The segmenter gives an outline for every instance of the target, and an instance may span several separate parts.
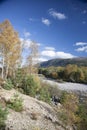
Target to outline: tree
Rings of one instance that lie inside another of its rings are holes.
[[[68,64],[65,68],[64,73],[65,71],[65,78],[69,79],[67,78],[69,78],[71,73],[74,72],[76,72],[78,67],[76,66],[78,65],[74,65]]]
[[[56,72],[51,72],[51,78],[56,79],[58,78],[58,73]]]
[[[80,119],[80,120],[77,125],[78,130],[87,130],[87,103],[83,104],[81,104],[80,103],[79,108],[77,113]]]
[[[64,91],[61,96],[61,102],[63,105],[65,109],[65,113],[67,118],[67,120],[66,120],[68,124],[72,125],[78,121],[78,117],[77,117],[76,113],[78,109],[78,105],[79,101],[78,96],[77,96],[73,93],[68,93]]]
[[[28,70],[28,71],[30,75],[34,73],[37,73],[38,63],[38,59],[39,55],[38,50],[38,44],[36,42],[32,41],[30,44],[29,50],[29,54],[27,58]]]
[[[8,74],[15,75],[15,71],[17,67],[18,63],[19,65],[20,59],[20,54],[21,56],[20,51],[20,44],[21,46],[20,41],[18,35],[18,34],[13,28],[10,22],[8,21],[10,20],[6,20],[0,24],[0,53],[1,57],[2,73],[2,78],[6,79],[8,75]]]

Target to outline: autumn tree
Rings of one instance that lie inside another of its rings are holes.
[[[0,24],[0,52],[1,58],[2,74],[2,78],[6,79],[9,73],[11,76],[15,75],[15,71],[17,67],[17,66],[20,62],[20,54],[21,56],[20,51],[20,41],[18,35],[18,34],[14,29],[9,21],[10,20],[6,20]]]
[[[28,57],[27,57],[28,71],[30,75],[36,73],[37,73],[38,63],[38,59],[39,55],[38,50],[38,44],[36,42],[32,41],[30,44]]]
[[[73,93],[68,93],[64,91],[62,94],[61,98],[61,102],[64,108],[64,111],[67,119],[66,120],[67,123],[71,125],[72,125],[77,122],[78,122],[78,118],[76,114],[76,113],[78,110],[78,105],[79,101],[78,96]]]

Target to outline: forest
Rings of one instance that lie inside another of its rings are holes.
[[[87,84],[87,67],[85,66],[78,66],[74,64],[74,65],[69,64],[64,67],[59,66],[57,67],[52,66],[45,68],[41,67],[40,69],[39,67],[39,74],[42,74],[48,78],[55,79],[57,81],[64,81],[78,83],[82,83]]]

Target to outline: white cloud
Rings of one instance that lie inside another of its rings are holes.
[[[21,44],[24,48],[29,48],[32,41],[30,40],[32,39],[26,39],[26,40],[22,38],[20,38]]]
[[[74,50],[78,52],[87,52],[87,42],[77,42],[75,45],[76,46],[78,47],[77,49]],[[79,46],[79,47],[78,46]]]
[[[55,57],[55,51],[47,50],[45,50],[41,52],[41,55],[43,56],[52,57],[50,58]]]
[[[32,33],[25,31],[27,30],[24,30],[24,34],[25,38],[29,37],[31,34]]]
[[[37,43],[38,47],[42,45],[41,43]]]
[[[82,46],[87,45],[87,43],[85,42],[78,42],[74,45],[77,46]]]
[[[69,53],[66,53],[61,51],[57,52],[59,51],[55,51],[55,49],[53,50],[47,50],[45,47],[45,51],[44,49],[41,53],[42,56],[49,57],[49,59],[52,58],[64,58],[62,59],[72,58],[77,57]],[[49,48],[48,47],[48,49],[49,49]]]
[[[38,61],[41,62],[43,62],[49,60],[43,57],[41,57],[41,59],[40,57]]]
[[[87,46],[82,46],[84,47],[80,47],[76,49],[76,51],[80,52],[84,52],[82,51],[87,52]]]
[[[75,56],[69,53],[61,52],[56,52],[56,56],[59,58],[64,58],[65,59],[70,58],[74,58]]]
[[[56,49],[53,47],[45,47],[46,50],[54,51]]]
[[[30,45],[33,41],[31,39],[27,38],[28,39],[20,38],[21,44],[25,49],[26,47],[26,49],[30,47]],[[38,43],[36,43],[38,47],[39,47],[43,44],[36,42]]]
[[[52,23],[48,20],[50,19],[42,18],[42,23],[48,26]]]
[[[49,9],[49,14],[55,18],[59,19],[60,20],[66,19],[67,17],[66,18],[65,14],[58,12],[53,9]]]

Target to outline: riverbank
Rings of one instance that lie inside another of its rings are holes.
[[[54,80],[44,78],[40,78],[41,80],[55,86],[59,87],[59,89],[69,91],[76,91],[87,92],[87,85],[85,84],[76,83],[68,82],[57,82]]]
[[[44,82],[45,82],[53,86],[54,87],[55,86],[59,88],[61,90],[62,90],[66,91],[70,93],[74,92],[75,94],[79,96],[79,99],[81,103],[84,103],[85,99],[87,99],[87,85],[83,84],[75,83],[67,82],[63,82],[59,83],[61,82],[57,82],[54,80],[48,79],[40,77],[41,81]]]

